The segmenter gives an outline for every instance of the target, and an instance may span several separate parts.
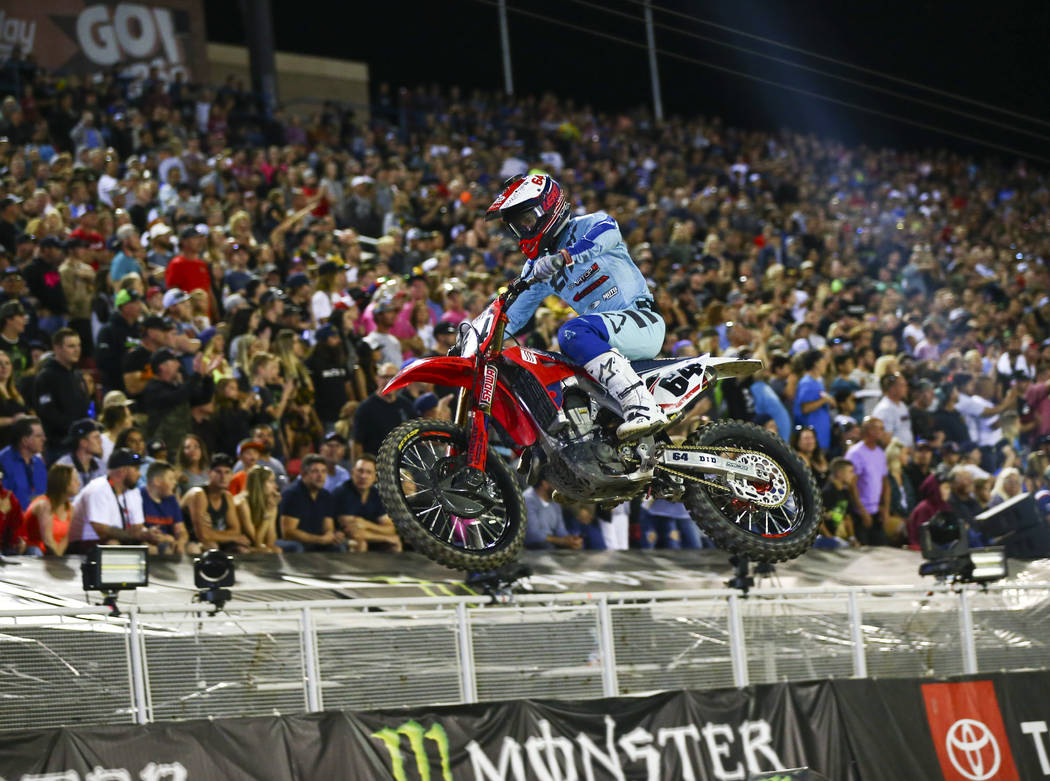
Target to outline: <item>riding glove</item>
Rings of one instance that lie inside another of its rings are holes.
[[[549,278],[566,265],[566,252],[562,251],[557,253],[545,255],[533,261],[531,278],[538,280],[545,280]]]

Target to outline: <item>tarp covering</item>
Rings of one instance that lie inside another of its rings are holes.
[[[855,680],[784,684],[705,692],[671,692],[644,698],[620,698],[584,702],[524,701],[443,708],[237,719],[0,734],[0,776],[21,781],[140,778],[149,781],[210,781],[344,778],[407,781],[577,781],[645,780],[744,781],[764,773],[805,767],[836,781],[899,781],[903,779],[966,781],[1037,779],[1049,775],[1047,722],[1050,710],[1050,673],[1018,673],[949,680]]]
[[[418,554],[350,554],[310,553],[279,556],[258,554],[237,557],[237,581],[234,600],[305,600],[371,597],[432,596],[474,593],[465,586],[463,574],[433,563]],[[525,551],[520,560],[534,572],[527,585],[541,593],[723,588],[733,572],[725,552],[711,550],[603,552]],[[758,578],[759,587],[890,586],[932,584],[932,580],[918,576],[921,555],[912,551],[877,548],[864,550],[811,551],[798,559],[777,565],[774,575]],[[21,557],[0,566],[0,609],[46,604],[69,605],[83,604],[79,558],[37,560]],[[121,602],[147,604],[181,602],[195,591],[190,557],[152,557],[150,568],[151,586],[134,595],[122,594]],[[1011,579],[1027,582],[1050,582],[1050,560],[1010,561]]]

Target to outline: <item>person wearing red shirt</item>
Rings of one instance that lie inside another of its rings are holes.
[[[27,543],[24,525],[22,508],[18,500],[10,490],[0,485],[0,553],[7,555],[19,555],[26,551]]]
[[[90,251],[88,261],[94,270],[98,270],[102,256],[106,250],[105,239],[98,229],[98,215],[93,204],[89,204],[80,218],[79,226],[70,234],[70,238],[81,241]]]
[[[184,229],[180,235],[180,253],[171,260],[165,270],[165,287],[169,290],[177,288],[189,293],[195,290],[203,290],[208,295],[210,312],[213,316],[218,312],[212,291],[211,274],[208,265],[199,255],[201,244],[203,237],[198,228],[192,226]]]

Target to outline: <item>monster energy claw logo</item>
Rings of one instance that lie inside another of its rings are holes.
[[[390,755],[394,781],[408,781],[401,752],[401,736],[405,736],[413,753],[420,781],[431,781],[431,764],[426,741],[431,741],[436,745],[441,767],[440,781],[453,781],[450,764],[450,751],[447,733],[441,724],[435,723],[425,731],[422,725],[411,719],[395,729],[385,728],[372,733],[372,737],[382,740]]]

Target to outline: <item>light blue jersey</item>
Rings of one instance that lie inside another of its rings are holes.
[[[645,279],[629,255],[616,221],[603,211],[570,220],[555,250],[566,249],[573,260],[572,264],[560,270],[549,281],[537,284],[523,293],[508,311],[508,333],[514,334],[522,329],[547,296],[556,294],[580,316],[632,309],[636,299],[652,299]]]

